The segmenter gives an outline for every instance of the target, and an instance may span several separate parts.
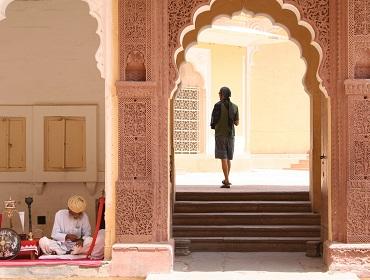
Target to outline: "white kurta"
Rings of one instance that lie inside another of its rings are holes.
[[[65,209],[60,210],[56,213],[53,228],[51,235],[52,239],[66,243],[66,247],[70,245],[67,243],[75,243],[70,241],[65,242],[65,236],[68,234],[73,234],[77,236],[77,238],[81,238],[85,239],[85,237],[91,236],[91,228],[87,214],[83,212],[81,217],[77,219],[73,218],[69,213],[69,210]]]
[[[39,242],[40,247],[45,254],[51,254],[55,253],[59,255],[65,254],[69,251],[76,254],[81,254],[86,253],[91,243],[91,228],[87,214],[83,213],[81,217],[77,219],[73,218],[69,213],[68,209],[60,210],[56,213],[52,232],[51,236],[53,240],[43,237]],[[68,240],[66,242],[65,238],[67,234],[73,234],[80,238],[84,239],[84,244],[83,248],[75,248],[75,242]]]

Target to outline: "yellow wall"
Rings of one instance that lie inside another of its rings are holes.
[[[309,152],[310,126],[309,120],[310,116],[309,96],[305,93],[302,82],[305,71],[305,65],[303,60],[299,59],[300,52],[297,46],[291,42],[283,43],[264,45],[258,47],[253,57],[250,80],[251,108],[251,128],[250,153],[305,153]]]
[[[89,205],[87,211],[90,217],[90,221],[94,226],[95,220],[95,199],[104,187],[104,82],[96,66],[95,55],[99,45],[99,38],[96,34],[97,24],[96,20],[89,15],[89,8],[87,2],[72,0],[50,0],[46,1],[15,1],[10,4],[6,11],[7,18],[0,23],[0,105],[70,104],[97,104],[98,166],[100,181],[97,188],[98,192],[93,195],[89,193],[83,183],[47,183],[42,194],[37,194],[37,189],[30,182],[18,183],[0,183],[0,211],[4,210],[2,201],[11,197],[17,201],[19,209],[25,209],[24,197],[29,196],[34,196],[33,211],[33,218],[34,226],[44,230],[46,234],[50,234],[55,212],[60,209],[66,207],[67,198],[73,194],[82,194],[88,201]],[[47,226],[36,225],[36,219],[38,215],[46,215]]]
[[[218,92],[221,87],[226,86],[230,88],[232,93],[231,100],[239,106],[242,106],[243,101],[243,83],[244,75],[243,71],[245,62],[244,61],[244,57],[246,53],[246,49],[241,47],[224,45],[208,44],[199,44],[197,47],[207,48],[211,50],[211,60],[212,66],[211,75],[212,79],[211,84],[211,104],[214,104],[219,101]],[[236,130],[237,135],[241,133],[241,125]]]

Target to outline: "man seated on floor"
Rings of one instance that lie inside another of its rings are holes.
[[[86,201],[82,196],[74,195],[68,199],[68,209],[64,209],[60,210],[56,213],[51,236],[52,240],[46,237],[42,237],[39,241],[40,248],[44,254],[51,255],[61,255],[70,254],[74,255],[87,254],[88,251],[92,242],[91,232],[91,228],[87,214],[84,212],[87,205]],[[103,258],[104,246],[104,230],[100,230],[98,234],[94,248],[90,257],[97,259]]]

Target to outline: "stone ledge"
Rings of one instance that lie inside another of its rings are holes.
[[[348,95],[354,95],[352,94],[361,95],[370,95],[370,79],[348,79],[344,81],[345,89],[345,93]]]
[[[174,254],[173,253],[173,245],[168,243],[152,243],[148,244],[132,243],[130,244],[114,244],[112,248],[112,257],[110,271],[110,275],[124,277],[145,277],[150,273],[168,273],[172,271]]]
[[[354,273],[361,277],[370,277],[370,243],[348,243],[330,242],[326,241],[324,245],[324,261],[327,266],[329,271],[353,272]]]

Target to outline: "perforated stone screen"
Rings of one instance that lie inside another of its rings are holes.
[[[199,95],[200,89],[196,87],[187,87],[185,88],[181,88],[177,94],[174,101],[174,146],[176,154],[195,154],[199,153],[200,140],[199,133],[200,122],[199,117]]]

